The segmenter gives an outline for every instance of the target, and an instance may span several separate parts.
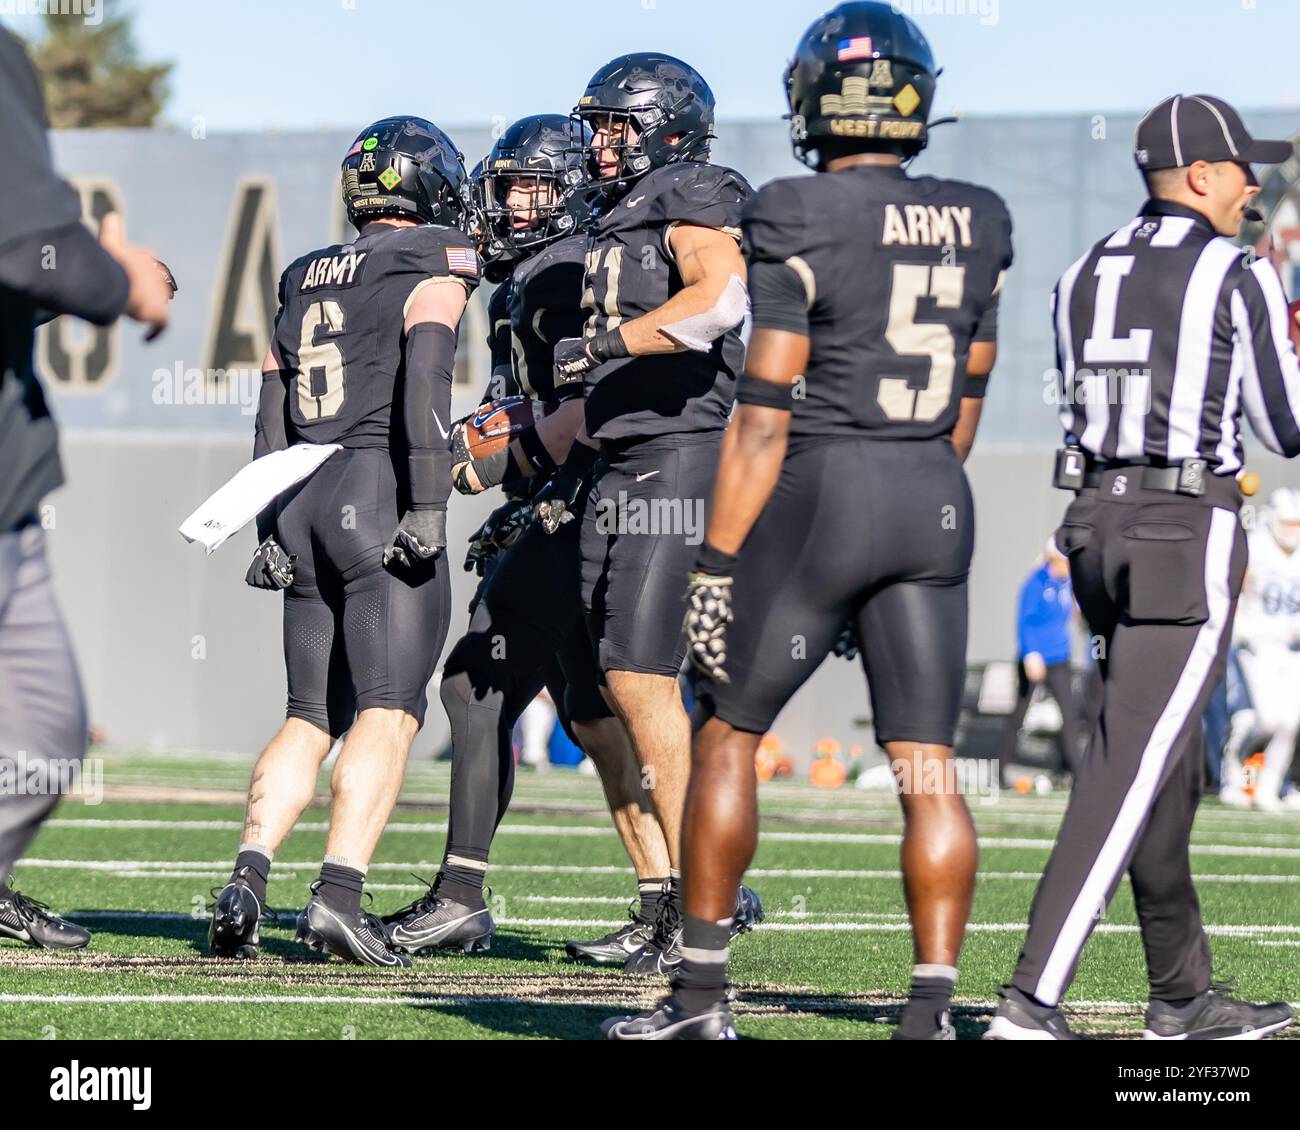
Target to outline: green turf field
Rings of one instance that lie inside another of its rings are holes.
[[[288,913],[263,931],[263,955],[253,963],[219,962],[205,955],[209,891],[225,879],[238,839],[248,759],[103,754],[104,803],[65,802],[15,872],[19,888],[96,931],[88,951],[57,955],[0,942],[0,1035],[16,1038],[591,1038],[602,1018],[655,998],[662,984],[567,962],[563,941],[602,933],[622,918],[634,890],[632,875],[608,825],[596,779],[567,771],[520,774],[513,811],[497,837],[489,880],[499,933],[489,956],[419,958],[412,970],[379,971],[326,960],[293,943],[293,920],[323,853],[325,808],[314,807],[281,852],[271,879],[270,902]],[[739,1033],[756,1038],[887,1038],[906,988],[912,954],[896,868],[900,819],[892,796],[776,783],[763,786],[764,835],[750,880],[765,902],[768,922],[733,946]],[[1212,801],[1203,806],[1194,834],[1193,863],[1220,975],[1237,977],[1237,992],[1246,998],[1300,1000],[1300,819],[1227,811]],[[981,838],[981,876],[963,958],[956,1019],[960,1038],[977,1038],[987,1021],[996,987],[1012,970],[1034,888],[1065,800],[1003,796],[972,805]],[[1071,1023],[1084,1034],[1126,1036],[1137,1032],[1146,982],[1131,897],[1125,884],[1087,949],[1068,1004]],[[410,901],[422,890],[411,873],[432,877],[443,846],[448,769],[420,763],[411,767],[401,803],[369,874],[375,909],[381,913]]]

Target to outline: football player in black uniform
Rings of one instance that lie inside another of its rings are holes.
[[[608,700],[626,724],[647,780],[673,866],[673,881],[658,914],[655,936],[625,967],[634,972],[665,972],[677,959],[680,913],[677,873],[682,812],[690,759],[690,729],[677,681],[685,653],[681,584],[703,535],[704,512],[743,354],[739,331],[747,310],[744,261],[739,248],[741,212],[752,191],[739,173],[709,163],[715,107],[712,91],[694,68],[665,54],[637,53],[617,58],[594,74],[574,113],[594,134],[587,152],[587,184],[600,195],[587,250],[584,335],[556,348],[557,378],[585,391],[585,430],[565,465],[539,498],[538,517],[553,531],[570,518],[569,500],[582,482],[595,479],[581,528],[583,598]]]
[[[342,193],[357,240],[316,250],[292,263],[281,278],[276,330],[266,358],[255,448],[256,457],[300,441],[343,445],[311,478],[258,517],[260,546],[246,578],[252,587],[284,591],[284,646],[288,680],[287,720],[253,769],[241,846],[230,881],[219,894],[209,934],[214,954],[255,956],[270,859],[313,795],[316,776],[335,739],[347,733],[331,779],[333,804],[324,864],[298,922],[298,940],[353,962],[385,966],[410,965],[409,957],[391,948],[377,919],[360,908],[365,870],[398,794],[411,742],[424,719],[427,687],[449,628],[450,589],[445,547],[446,503],[451,487],[449,446],[451,387],[458,322],[479,277],[476,250],[464,231],[471,206],[461,155],[441,129],[418,117],[382,119],[359,134],[342,163]]]
[[[948,1010],[975,877],[977,847],[970,816],[949,771],[965,667],[967,576],[973,545],[973,511],[962,461],[969,452],[994,356],[999,286],[1011,261],[1010,216],[996,193],[964,182],[910,176],[901,165],[923,147],[937,73],[928,43],[912,22],[885,3],[848,3],[820,18],[803,36],[787,77],[796,151],[821,175],[772,182],[750,204],[744,223],[754,329],[722,453],[708,535],[689,582],[687,624],[692,660],[704,673],[684,833],[685,957],[668,998],[648,1014],[606,1022],[611,1039],[735,1038],[725,986],[730,905],[758,840],[755,748],[778,713],[832,649],[846,621],[855,627],[874,708],[876,733],[898,776],[905,821],[901,868],[916,948],[911,991],[896,1037],[953,1039]]]
[[[567,115],[535,115],[516,122],[505,131],[472,179],[486,277],[500,283],[488,302],[493,373],[478,420],[486,419],[502,396],[529,396],[546,412],[537,425],[516,435],[508,449],[473,460],[464,445],[464,421],[453,427],[453,478],[458,489],[470,494],[501,484],[518,498],[499,509],[471,541],[470,559],[486,575],[472,606],[470,626],[446,661],[440,694],[451,724],[453,756],[449,829],[442,867],[427,895],[385,919],[393,945],[411,952],[434,948],[486,949],[495,930],[482,893],[490,846],[511,797],[514,775],[512,731],[521,712],[545,684],[568,731],[593,760],[603,783],[614,821],[636,871],[642,898],[631,922],[597,941],[569,943],[569,954],[605,963],[622,962],[651,936],[654,906],[668,875],[668,855],[624,728],[603,700],[580,606],[578,523],[550,538],[539,526],[520,531],[519,516],[532,517],[527,484],[545,481],[565,457],[582,421],[581,386],[554,384],[554,344],[581,331],[586,209],[577,190],[582,175]]]

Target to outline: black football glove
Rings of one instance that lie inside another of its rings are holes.
[[[403,517],[384,551],[382,560],[385,567],[393,562],[408,568],[417,561],[431,559],[446,547],[446,510],[409,510]]]
[[[288,588],[293,582],[296,556],[286,554],[278,544],[273,536],[268,536],[260,544],[246,574],[246,584],[255,588],[274,591]]]
[[[590,486],[598,453],[586,444],[575,442],[565,462],[533,497],[534,514],[547,534],[555,534],[563,524],[573,521],[579,499]]]
[[[557,343],[554,353],[554,371],[558,385],[579,379],[586,373],[613,359],[630,356],[620,329],[616,328],[589,338],[565,338]]]
[[[843,626],[833,646],[832,653],[835,657],[853,661],[859,655],[859,646],[855,624],[850,621]]]
[[[703,674],[715,682],[726,685],[731,679],[724,669],[726,657],[726,625],[732,621],[731,598],[733,578],[729,576],[718,576],[696,571],[688,574],[687,607],[684,626],[688,644],[688,655],[692,664]]]
[[[484,575],[486,565],[502,551],[515,543],[532,522],[534,517],[531,499],[511,499],[495,510],[475,533],[471,535],[464,565],[466,571],[475,571],[479,577]]]

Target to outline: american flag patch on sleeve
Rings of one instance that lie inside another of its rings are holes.
[[[476,252],[471,249],[459,247],[449,247],[445,249],[449,273],[477,277],[479,273]]]

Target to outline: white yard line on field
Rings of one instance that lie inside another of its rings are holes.
[[[211,821],[54,818],[45,822],[45,827],[96,830],[238,831],[242,829],[242,821]],[[761,836],[766,842],[821,843],[896,846],[901,843],[901,835],[894,833],[870,833],[767,831]],[[607,837],[613,834],[609,825],[524,825],[506,823],[498,829],[498,835],[553,837]],[[1195,854],[1233,855],[1300,859],[1300,847],[1193,843],[1190,851]],[[1051,849],[1055,840],[1013,837],[979,837],[980,847],[1022,849]],[[400,822],[387,825],[386,833],[444,834],[448,826],[442,822]],[[297,831],[326,832],[329,826],[324,822],[310,822],[297,825]]]
[[[219,880],[229,875],[230,860],[192,861],[166,860],[105,860],[26,858],[21,861],[22,867],[58,870],[81,870],[112,873],[121,878],[208,878]],[[747,873],[747,878],[817,878],[898,880],[900,871],[891,869],[752,868]],[[491,863],[490,872],[533,874],[632,875],[631,867],[611,865],[500,864]],[[1236,874],[1205,873],[1192,875],[1196,883],[1300,884],[1300,875]],[[418,862],[372,862],[368,871],[433,872],[437,870],[437,863],[426,860]],[[1039,880],[1042,872],[1020,871],[979,871],[980,880]],[[314,872],[320,868],[319,861],[275,861],[274,870],[277,877],[296,872]],[[421,889],[415,885],[399,884],[387,889]]]
[[[874,922],[828,921],[808,921],[796,916],[794,921],[766,922],[758,928],[763,931],[808,932],[902,932],[912,929],[907,919]],[[74,920],[111,920],[116,919],[162,921],[206,921],[206,914],[198,918],[192,913],[130,910],[88,910],[69,913]],[[625,919],[587,918],[525,918],[504,916],[497,919],[497,924],[533,928],[609,928],[620,925]],[[1206,933],[1212,936],[1243,937],[1300,935],[1300,925],[1239,924],[1235,925],[1206,925]],[[1023,933],[1026,928],[1024,922],[1004,923],[968,923],[967,933]],[[1137,924],[1115,924],[1103,922],[1094,927],[1096,933],[1131,934],[1140,932]]]

